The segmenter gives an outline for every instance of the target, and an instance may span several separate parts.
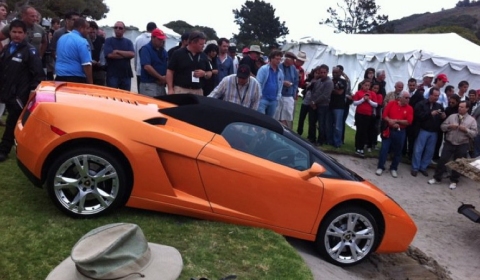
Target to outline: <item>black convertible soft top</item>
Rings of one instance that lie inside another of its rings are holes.
[[[221,134],[225,127],[232,123],[238,122],[249,123],[271,130],[283,135],[284,128],[277,120],[249,108],[244,107],[237,104],[216,99],[192,94],[173,94],[154,98],[177,105],[177,107],[165,108],[159,110],[161,113],[202,128],[218,134]]]

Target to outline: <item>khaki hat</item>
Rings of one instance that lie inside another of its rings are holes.
[[[256,52],[260,54],[264,54],[261,50],[260,46],[258,45],[251,45],[249,49],[249,52]]]
[[[172,247],[153,243],[148,243],[142,231],[138,225],[125,223],[119,223],[115,224],[109,224],[95,229],[89,232],[78,241],[73,248],[70,257],[66,259],[61,263],[47,276],[46,280],[63,280],[120,279],[125,280],[142,279],[146,280],[153,279],[161,279],[170,280],[177,279],[182,271],[183,265],[182,258],[178,250]]]
[[[308,59],[307,58],[306,53],[302,51],[299,51],[296,56],[298,58],[296,59],[304,62]]]

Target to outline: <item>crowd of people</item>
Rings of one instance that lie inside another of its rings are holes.
[[[355,107],[355,153],[361,157],[373,150],[380,150],[376,174],[380,176],[384,173],[386,160],[391,156],[390,174],[397,178],[397,167],[403,155],[411,159],[411,175],[416,177],[418,173],[428,176],[427,167],[434,161],[438,162],[434,177],[427,182],[434,184],[442,180],[446,162],[453,158],[480,156],[480,139],[478,133],[480,121],[480,109],[477,91],[469,88],[469,81],[459,81],[457,89],[449,83],[448,77],[441,73],[435,76],[430,70],[424,73],[422,82],[417,85],[417,80],[397,81],[392,92],[386,92],[386,70],[367,68],[362,81],[355,91],[342,65],[329,66],[321,63],[306,74],[303,66],[308,57],[301,50],[297,53],[280,51],[277,45],[272,45],[267,56],[258,44],[242,48],[241,55],[237,55],[237,46],[224,37],[210,42],[204,33],[197,31],[182,34],[180,43],[170,50],[165,49],[166,34],[153,22],[148,23],[145,31],[133,41],[124,37],[126,27],[124,22],[118,20],[113,26],[114,36],[105,39],[105,34],[94,21],[88,21],[76,12],[66,13],[62,21],[57,18],[51,20],[51,27],[47,32],[39,23],[41,17],[33,6],[23,6],[19,18],[1,27],[0,37],[2,49],[0,60],[0,116],[5,108],[8,112],[5,131],[0,144],[0,161],[4,161],[12,148],[14,126],[31,91],[42,79],[94,84],[131,91],[132,76],[136,75],[138,93],[153,97],[169,94],[192,93],[239,104],[276,119],[289,128],[293,129],[295,101],[302,96],[297,131],[302,136],[307,119],[307,139],[316,146],[330,145],[338,149],[344,144],[346,120],[351,106]],[[452,170],[450,177],[450,188],[455,188],[460,175]],[[0,1],[0,22],[6,18],[8,5]],[[377,140],[382,137],[380,148]],[[134,71],[131,66],[132,58],[134,63]],[[408,90],[404,90],[405,81]]]
[[[387,159],[390,155],[392,159],[389,170],[393,178],[398,177],[397,169],[403,155],[411,160],[411,175],[415,177],[419,173],[427,177],[429,176],[427,169],[431,163],[436,163],[435,171],[432,179],[428,180],[428,184],[436,184],[441,182],[446,171],[446,163],[451,160],[470,157],[474,158],[480,156],[480,104],[477,90],[469,88],[469,81],[460,81],[456,92],[454,86],[445,86],[449,81],[447,75],[441,73],[435,76],[432,71],[426,71],[423,75],[423,82],[417,85],[417,79],[411,78],[406,82],[409,90],[405,91],[403,81],[397,81],[394,86],[394,91],[386,93],[385,70],[369,68],[365,72],[364,79],[360,84],[359,89],[353,96],[353,106],[356,106],[355,113],[356,134],[355,138],[356,154],[361,157],[365,157],[365,150],[370,151],[376,147],[378,136],[382,138],[376,174],[380,176],[384,172]],[[458,172],[452,170],[448,176],[450,180],[450,188],[455,190],[460,176]]]

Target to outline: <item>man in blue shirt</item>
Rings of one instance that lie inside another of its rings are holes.
[[[115,36],[106,39],[104,46],[104,54],[107,59],[107,86],[114,88],[117,88],[130,91],[131,87],[131,79],[133,76],[133,72],[131,66],[130,61],[135,55],[134,47],[132,41],[123,37],[125,30],[125,23],[119,21],[114,24],[114,30]]]
[[[217,59],[218,74],[214,76],[215,80],[215,86],[216,86],[221,82],[223,78],[232,74],[234,74],[234,67],[232,58],[228,55],[229,41],[228,39],[224,38],[220,38],[217,42],[219,50],[219,52],[216,59]]]
[[[167,62],[168,56],[167,52],[164,48],[165,41],[167,37],[164,32],[157,28],[151,32],[151,41],[147,44],[140,48],[139,52],[140,56],[141,73],[139,93],[152,97],[157,96],[166,95],[166,82]]]
[[[269,63],[262,66],[259,69],[256,77],[261,86],[262,91],[262,95],[258,109],[258,111],[269,116],[273,117],[277,108],[278,102],[281,96],[283,85],[284,80],[284,76],[283,71],[278,67],[284,54],[280,51],[272,51],[269,55]]]
[[[89,24],[84,18],[79,18],[75,20],[73,27],[75,29],[71,32],[60,37],[57,44],[55,69],[56,73],[55,81],[62,81],[84,83],[93,83],[92,70],[92,59],[90,47],[86,37],[88,36]]]
[[[284,61],[278,66],[282,71],[284,75],[284,80],[282,90],[282,95],[279,100],[278,107],[275,113],[274,117],[287,127],[291,129],[293,125],[293,121],[295,101],[297,94],[299,79],[299,75],[297,70],[294,64],[297,57],[291,52],[286,52],[284,56]]]

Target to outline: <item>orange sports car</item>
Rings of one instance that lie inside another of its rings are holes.
[[[190,94],[174,95],[152,98],[115,89],[75,83],[43,82],[32,95],[19,120],[15,131],[18,165],[35,186],[46,187],[54,204],[67,215],[81,218],[92,217],[108,213],[123,205],[139,208],[270,229],[284,235],[312,241],[320,253],[327,261],[342,266],[357,264],[373,252],[386,253],[406,251],[416,232],[416,226],[407,213],[381,190],[346,168],[270,117],[229,102]]]

